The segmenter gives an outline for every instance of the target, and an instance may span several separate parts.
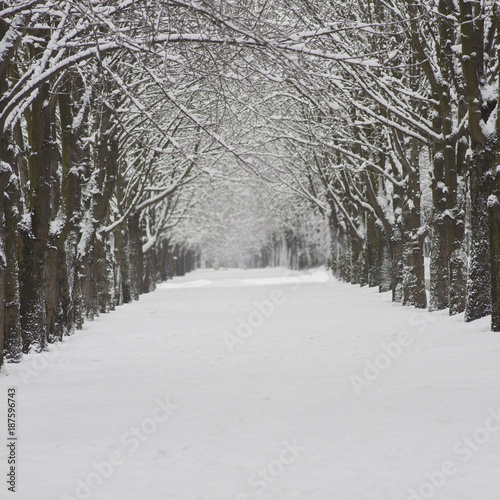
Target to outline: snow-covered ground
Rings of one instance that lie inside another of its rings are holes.
[[[433,498],[447,500],[498,500],[500,492],[500,336],[489,332],[489,318],[467,325],[461,317],[449,318],[446,313],[428,313],[390,303],[390,295],[334,281],[323,269],[308,273],[290,273],[282,269],[198,271],[160,286],[158,290],[91,323],[47,354],[29,356],[19,365],[8,365],[0,378],[0,436],[4,436],[0,451],[0,498],[23,500],[91,499],[96,500],[413,500]],[[7,492],[7,388],[17,387],[17,494]]]

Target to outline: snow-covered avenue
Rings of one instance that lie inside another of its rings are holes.
[[[90,499],[95,500],[297,500],[419,500],[498,500],[500,479],[500,337],[489,331],[489,317],[466,325],[461,315],[450,318],[446,312],[431,313],[391,303],[391,295],[334,281],[324,269],[299,273],[279,269],[198,271],[159,286],[156,291],[84,325],[84,330],[51,347],[49,352],[25,356],[21,364],[7,364],[1,377],[0,429],[6,434],[6,388],[16,387],[18,491],[10,496],[18,500]],[[0,452],[1,476],[6,480],[8,448],[3,444]]]

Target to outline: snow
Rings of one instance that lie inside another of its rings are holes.
[[[446,311],[431,313],[390,303],[390,294],[337,282],[323,269],[300,273],[277,269],[229,271],[200,270],[162,285],[157,291],[84,325],[84,330],[51,347],[49,353],[26,355],[21,365],[7,364],[1,377],[0,431],[5,437],[7,387],[17,386],[18,416],[18,500],[90,499],[95,500],[257,500],[406,500],[424,498],[447,500],[497,500],[500,486],[500,336],[489,331],[489,317],[466,325],[461,314],[450,318]],[[0,473],[5,479],[7,447],[0,447]]]
[[[31,233],[32,227],[31,213],[25,213],[21,218],[21,220],[19,224],[19,228],[21,232],[22,231],[26,234],[27,234]]]
[[[498,206],[500,203],[497,197],[498,196],[496,196],[492,194],[488,198],[487,204],[488,208],[493,208],[494,206]]]
[[[0,174],[12,173],[12,169],[10,165],[9,164],[2,160],[0,160]]]
[[[496,127],[497,112],[492,112],[489,117],[487,123],[481,122],[481,125],[482,131],[488,141],[489,141],[493,140],[496,136],[497,132]]]
[[[446,193],[450,190],[449,189],[444,182],[440,181],[439,180],[436,184],[436,186],[442,193]]]
[[[158,285],[158,288],[165,289],[202,287],[210,285],[214,287],[222,287],[261,286],[289,284],[299,285],[302,283],[328,282],[329,278],[328,274],[323,271],[318,271],[302,275],[291,271],[282,271],[282,275],[267,277],[246,278],[239,269],[220,270],[220,274],[216,275],[217,280],[198,279],[185,282],[174,280],[174,282],[169,281]],[[253,270],[251,274],[255,275],[259,271]],[[196,273],[191,273],[191,276],[196,276]]]
[[[57,216],[50,224],[49,234],[53,237],[59,237],[64,228],[65,223],[65,219],[63,214],[60,211]]]
[[[186,282],[167,282],[159,285],[158,288],[161,289],[188,288],[192,288],[201,287],[214,284],[212,280],[201,279],[199,280],[194,280]]]

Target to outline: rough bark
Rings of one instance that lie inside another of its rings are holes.
[[[466,190],[464,178],[467,167],[466,153],[468,144],[464,134],[457,140],[456,159],[456,169],[457,179],[456,192],[452,193],[454,209],[453,210],[453,230],[449,232],[454,236],[450,244],[451,252],[449,263],[449,283],[450,287],[449,298],[449,311],[450,315],[458,314],[464,311],[466,298],[467,282],[468,260],[465,245]],[[464,117],[466,113],[462,102],[461,106],[462,110],[459,116]]]
[[[423,247],[423,242],[419,235],[421,224],[421,199],[419,165],[419,158],[420,148],[416,140],[412,139],[410,143],[410,151],[408,155],[407,182],[405,187],[404,200],[402,209],[403,247],[402,254],[403,266],[402,299],[403,305],[411,305],[417,308],[427,308]]]
[[[113,272],[113,268],[111,259],[112,255],[109,246],[104,238],[96,239],[96,272],[99,309],[100,314],[109,312],[112,308]]]
[[[490,195],[488,202],[488,207],[490,246],[491,291],[491,329],[496,332],[500,332],[500,201],[498,197],[500,194],[500,190],[495,190],[495,194]],[[497,181],[497,185],[500,185],[500,182]]]
[[[392,288],[392,269],[391,248],[389,239],[385,233],[386,232],[382,232],[381,237],[381,247],[379,260],[380,272],[380,278],[379,293],[389,292]]]
[[[471,321],[489,315],[491,311],[491,286],[488,215],[488,192],[484,173],[487,164],[486,151],[482,150],[475,153],[469,175],[469,184],[471,204],[470,216],[471,222],[470,249],[465,315],[465,321]]]
[[[82,110],[75,103],[79,102],[82,84],[78,76],[68,73],[61,86],[61,91],[58,96],[59,113],[60,117],[61,181],[61,203],[60,216],[62,227],[56,239],[59,284],[58,289],[58,301],[60,313],[60,321],[65,325],[63,334],[69,334],[74,330],[75,316],[75,296],[81,296],[78,291],[73,289],[76,282],[73,270],[77,261],[77,244],[79,237],[79,224],[82,218],[82,204],[83,165],[88,163],[88,154],[83,153],[80,143],[80,137],[90,113],[85,109],[79,126],[74,126],[74,117]],[[79,328],[83,319],[83,313],[78,320]]]
[[[448,230],[450,226],[447,220],[447,196],[448,188],[445,182],[445,160],[442,141],[433,140],[433,147],[432,197],[433,201],[433,211],[431,221],[430,239],[431,243],[430,266],[430,285],[429,310],[433,311],[445,309],[449,306],[449,239]],[[442,134],[443,125],[439,108],[432,123],[435,132]]]
[[[362,248],[360,254],[360,286],[364,286],[368,285],[369,279],[368,256],[368,245],[367,238],[365,238],[362,243]]]
[[[361,276],[361,256],[362,252],[361,243],[357,238],[351,235],[350,240],[350,273],[349,280],[351,284],[360,284]]]
[[[367,229],[367,250],[366,254],[367,256],[368,278],[368,286],[371,287],[379,286],[380,282],[380,264],[381,242],[382,237],[380,228],[377,226],[376,219],[372,216],[368,216]]]
[[[491,174],[491,193],[488,199],[488,212],[490,252],[491,294],[491,329],[496,332],[500,331],[500,174],[499,170],[500,162],[500,141],[498,136],[500,129],[500,107],[497,102],[496,118],[497,134],[495,148],[495,167]],[[497,30],[500,29],[500,5],[497,5],[494,18]],[[498,85],[498,92],[500,92],[500,79]],[[500,50],[498,54],[500,57]]]
[[[3,162],[0,165],[0,367],[3,363],[4,335],[4,315],[5,293],[5,287],[7,264],[5,248],[5,216],[4,211],[5,207],[4,194],[5,189],[9,181],[12,171],[11,167],[7,163]]]
[[[403,296],[403,245],[402,222],[402,206],[404,193],[401,187],[395,187],[392,198],[394,215],[395,219],[391,226],[390,239],[391,273],[391,282],[392,298],[393,302],[402,302]]]
[[[130,266],[131,298],[133,300],[139,300],[140,292],[142,288],[143,268],[143,259],[141,235],[141,231],[139,221],[139,212],[134,212],[129,216],[128,223],[128,233],[129,235],[128,250]]]
[[[50,210],[51,229],[49,232],[45,254],[45,273],[44,282],[45,290],[44,294],[45,298],[47,340],[52,343],[62,339],[64,333],[65,323],[62,312],[62,304],[60,300],[60,294],[61,282],[65,280],[67,276],[61,276],[59,262],[59,254],[63,253],[64,260],[64,242],[60,236],[61,230],[59,227],[61,221],[58,219],[60,209],[61,195],[61,188],[59,180],[59,169],[60,161],[58,147],[54,146],[51,156],[50,175]],[[51,107],[50,114],[51,137],[56,138],[57,136],[56,128],[55,107]]]
[[[484,75],[484,22],[479,14],[482,8],[480,3],[476,0],[471,1],[459,0],[461,23],[462,64],[465,86],[466,100],[468,108],[468,122],[470,137],[470,146],[472,153],[470,162],[469,183],[471,206],[471,239],[470,262],[468,273],[465,315],[466,321],[471,321],[490,314],[491,309],[491,286],[488,215],[487,203],[489,192],[487,173],[494,166],[494,155],[487,142],[482,125],[489,117],[481,92],[482,79]]]
[[[19,181],[16,169],[16,159],[14,153],[14,138],[11,130],[5,130],[0,130],[0,367],[5,357],[8,361],[19,361],[22,355],[21,342],[19,282],[18,253],[18,225],[20,217],[19,196]],[[9,86],[9,75],[12,70],[13,65],[11,60],[16,48],[18,41],[11,39],[2,52],[2,58],[0,62],[0,111],[4,110],[6,104],[3,97]],[[0,41],[4,41],[10,27],[4,20],[0,18]],[[5,2],[0,2],[0,8],[6,8]]]
[[[23,352],[38,351],[44,348],[47,340],[46,327],[45,294],[46,290],[45,281],[46,276],[45,261],[45,255],[48,239],[51,217],[51,194],[50,189],[51,175],[51,168],[54,151],[54,140],[52,133],[49,85],[44,83],[39,90],[38,94],[26,115],[28,126],[28,139],[30,153],[28,157],[28,165],[30,184],[27,202],[29,214],[22,224],[21,238],[22,242],[21,271],[21,320],[23,335]]]
[[[21,332],[20,309],[19,268],[19,232],[18,227],[20,220],[20,202],[19,197],[20,193],[19,180],[17,176],[13,175],[8,183],[5,195],[5,245],[6,259],[5,296],[4,321],[4,346],[5,360],[13,362],[19,362],[22,356],[22,337]]]

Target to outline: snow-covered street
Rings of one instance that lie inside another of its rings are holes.
[[[325,270],[297,273],[279,269],[200,271],[161,285],[156,291],[84,325],[84,329],[44,354],[26,356],[20,365],[6,365],[1,376],[0,430],[5,437],[7,388],[16,386],[18,474],[16,500],[90,499],[95,500],[415,500],[499,500],[500,483],[500,335],[490,332],[489,317],[466,325],[462,316],[450,318],[446,312],[430,313],[391,303],[389,294],[334,281]],[[4,442],[0,450],[1,477],[6,478],[8,450]],[[10,498],[4,483],[1,498]]]

